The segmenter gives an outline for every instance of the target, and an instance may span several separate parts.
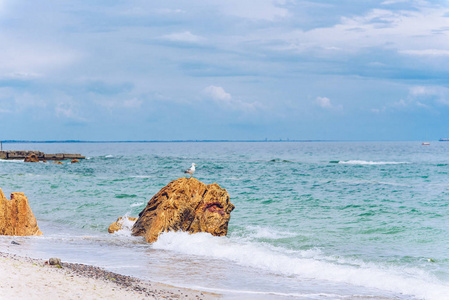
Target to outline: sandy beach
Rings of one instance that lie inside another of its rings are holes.
[[[61,265],[50,265],[44,260],[28,258],[0,252],[0,299],[219,299],[219,295],[164,285],[114,273],[94,266],[61,262]]]

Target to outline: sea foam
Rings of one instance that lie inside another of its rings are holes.
[[[116,235],[125,236],[131,236],[132,228],[135,222],[128,219],[129,215],[129,213],[126,213],[119,222],[121,226],[121,229],[113,233]]]
[[[390,165],[403,164],[407,164],[410,162],[400,162],[382,161],[377,161],[379,162],[373,161],[355,160],[350,160],[346,161],[338,161],[339,164],[358,165]]]
[[[24,162],[23,158],[22,160],[18,160],[10,159],[11,160],[4,159],[0,159],[0,162],[9,163],[24,163]]]
[[[242,266],[261,269],[270,273],[287,276],[298,276],[298,279],[323,280],[336,283],[373,288],[386,291],[405,294],[426,299],[446,299],[449,292],[449,287],[430,274],[416,268],[404,268],[378,265],[356,261],[349,263],[330,257],[326,257],[317,253],[311,258],[309,251],[295,251],[269,246],[263,243],[248,242],[238,238],[216,237],[206,233],[190,234],[183,232],[168,232],[162,234],[152,246],[155,249],[174,251],[189,255],[194,255],[229,261]]]

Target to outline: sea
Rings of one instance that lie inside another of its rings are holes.
[[[5,160],[0,160],[0,187],[8,198],[11,192],[23,192],[27,196],[43,236],[35,237],[0,237],[0,251],[38,258],[60,257],[62,261],[95,265],[122,274],[171,285],[221,294],[224,299],[449,299],[449,143],[435,141],[425,147],[419,142],[171,142],[125,143],[3,143],[3,150],[38,150],[47,153],[79,153],[87,157],[76,165],[64,160],[63,165]],[[122,216],[137,217],[155,193],[172,181],[187,175],[182,172],[193,164],[198,164],[194,177],[206,184],[217,183],[228,191],[231,201],[236,207],[232,213],[227,236],[217,237],[204,233],[194,234],[171,232],[162,234],[156,243],[149,244],[141,237],[130,236],[129,226],[114,234],[107,233],[108,226]]]

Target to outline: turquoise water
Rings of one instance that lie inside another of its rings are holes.
[[[80,153],[88,157],[79,164],[26,163],[14,161],[0,161],[0,186],[6,195],[18,191],[26,193],[44,236],[18,238],[4,237],[0,238],[0,250],[42,258],[58,256],[67,261],[95,264],[117,272],[176,285],[223,293],[227,298],[282,299],[449,299],[449,181],[449,143],[436,142],[426,147],[417,142],[332,142],[292,143],[132,143],[96,144],[3,144],[5,150],[37,150],[49,153],[62,152]],[[227,237],[214,237],[204,234],[167,233],[151,246],[141,238],[130,236],[126,230],[113,235],[107,234],[107,227],[121,215],[137,216],[150,198],[169,182],[185,175],[181,172],[194,162],[198,165],[195,177],[207,184],[215,182],[227,189],[236,208],[232,213]],[[21,242],[20,246],[11,245],[11,238]]]

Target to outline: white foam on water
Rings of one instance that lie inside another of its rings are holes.
[[[262,239],[276,239],[287,238],[297,236],[297,234],[292,232],[276,230],[271,228],[259,226],[249,226],[246,228],[251,234],[251,238]]]
[[[13,159],[9,160],[4,159],[0,159],[0,162],[9,163],[24,163],[24,162],[23,158],[22,160],[17,160]]]
[[[282,248],[274,248],[262,243],[248,242],[238,238],[216,237],[206,233],[190,234],[182,232],[169,232],[162,234],[152,246],[155,249],[168,250],[190,255],[195,255],[224,260],[231,261],[239,265],[264,270],[270,273],[288,276],[297,276],[301,279],[310,279],[378,289],[395,293],[400,293],[426,299],[446,299],[449,294],[449,285],[420,269],[382,266],[373,263],[355,262],[348,264],[337,261],[333,258],[326,258],[321,255],[312,256],[308,253],[302,254],[303,251],[286,251]]]
[[[405,164],[409,164],[409,162],[397,162],[379,161],[380,162],[372,161],[354,160],[349,160],[347,161],[339,161],[339,164],[358,165],[388,165]]]
[[[114,235],[125,236],[131,236],[133,224],[137,221],[133,221],[129,220],[129,213],[126,213],[119,222],[120,226],[121,224],[121,229],[115,232],[114,231]]]
[[[146,204],[142,202],[138,202],[136,203],[130,204],[130,207],[136,207],[145,205]]]
[[[190,286],[186,288],[188,288],[207,291],[216,292],[227,294],[260,295],[267,295],[287,297],[301,298],[310,299],[322,299],[326,298],[333,299],[346,299],[349,297],[342,295],[326,293],[291,293],[269,292],[262,292],[246,290],[240,290],[222,289],[218,288],[210,289],[206,287],[200,286]],[[355,299],[357,297],[367,297],[364,295],[354,295]]]

